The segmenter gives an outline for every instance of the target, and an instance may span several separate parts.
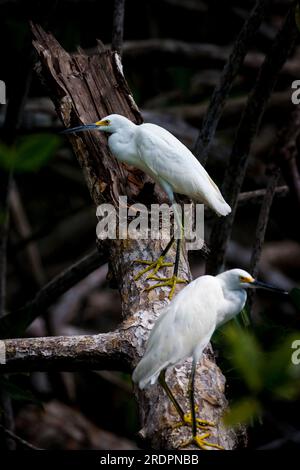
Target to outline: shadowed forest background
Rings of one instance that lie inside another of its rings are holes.
[[[47,90],[33,69],[38,67],[29,25],[33,21],[52,33],[69,53],[79,47],[92,54],[95,50],[97,38],[109,46],[112,36],[113,2],[94,0],[28,1],[0,0],[1,27],[0,32],[1,67],[0,76],[7,86],[7,105],[0,105],[0,178],[6,179],[14,161],[14,172],[9,191],[8,204],[10,217],[7,244],[0,257],[7,256],[7,272],[1,270],[0,277],[7,280],[5,292],[1,292],[2,314],[16,311],[34,298],[41,288],[64,270],[95,250],[97,218],[81,170],[66,139],[58,134],[63,129]],[[246,0],[126,0],[123,57],[124,74],[146,122],[152,122],[167,128],[193,151],[212,94],[238,35],[255,2]],[[240,268],[257,271],[259,278],[289,291],[299,285],[300,279],[300,214],[299,106],[292,103],[292,82],[300,79],[300,49],[297,37],[278,76],[251,147],[249,160],[225,261],[226,268]],[[227,378],[226,392],[231,410],[226,418],[229,425],[248,424],[248,448],[295,449],[300,443],[299,410],[300,391],[299,370],[291,361],[293,340],[300,339],[300,303],[298,290],[287,299],[273,293],[257,291],[239,319],[215,334],[213,342],[218,364]],[[124,372],[92,371],[65,373],[53,371],[0,376],[0,387],[12,405],[11,428],[19,440],[6,432],[7,426],[3,418],[0,430],[0,447],[27,448],[29,444],[44,449],[137,449],[143,445],[138,436],[139,422],[129,374]],[[95,268],[39,314],[23,334],[28,337],[89,334],[111,331],[121,322],[119,294],[107,277],[107,263]],[[251,44],[233,85],[208,154],[206,169],[221,189],[241,118],[265,57],[271,49],[292,2],[287,0],[274,0]],[[204,274],[206,261],[201,252],[190,252],[189,257],[194,278]],[[208,245],[215,218],[207,211],[204,237]],[[2,205],[0,223],[5,224],[5,211]],[[265,214],[260,210],[265,202]]]

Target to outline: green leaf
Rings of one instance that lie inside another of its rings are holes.
[[[6,225],[8,217],[8,211],[6,210],[0,210],[0,226],[2,225]]]
[[[5,144],[1,142],[0,143],[0,167],[7,171],[9,171],[13,168],[15,159],[15,149],[14,147],[10,147]]]
[[[237,401],[231,405],[228,411],[224,416],[223,421],[226,426],[233,426],[242,423],[246,424],[249,423],[256,417],[260,414],[261,408],[260,404],[257,400],[252,397],[245,397]]]
[[[1,388],[5,390],[8,394],[12,400],[19,401],[25,401],[35,403],[41,405],[42,405],[42,402],[36,398],[32,392],[28,390],[24,389],[13,383],[8,379],[4,377],[0,377],[0,384]]]
[[[60,143],[59,137],[54,135],[40,134],[36,135],[33,135],[25,139],[17,148],[16,153],[15,166],[15,170],[22,172],[30,172],[38,170],[47,163],[47,162],[57,149]]]
[[[262,370],[264,362],[263,354],[257,341],[249,331],[237,328],[233,325],[230,325],[224,329],[225,344],[226,343],[230,357],[230,361],[233,367],[237,369],[245,383],[248,386],[249,390],[255,393],[259,391],[263,387],[262,376]]]
[[[248,307],[244,307],[240,313],[240,315],[243,327],[246,328],[247,328],[251,325],[250,314],[247,308]]]
[[[60,139],[57,135],[39,134],[26,137],[15,146],[10,147],[0,142],[0,167],[1,167],[8,171],[12,169],[16,172],[31,172],[39,170],[44,165],[45,165],[52,156],[60,144]]]
[[[240,314],[236,316],[231,320],[235,325],[236,327],[240,329],[244,329],[248,328],[251,324],[250,314],[247,308],[245,307],[240,313]],[[227,327],[229,324],[230,323],[227,323]]]
[[[300,335],[296,333],[289,336],[285,341],[272,351],[266,353],[264,376],[264,387],[270,391],[272,395],[277,396],[280,398],[289,399],[293,398],[300,390],[299,382],[300,372],[300,365],[296,366],[292,363],[292,355],[294,351],[292,347],[293,342],[299,339]]]
[[[296,399],[299,395],[299,382],[295,381],[290,381],[290,382],[282,384],[273,389],[273,394],[279,399],[288,401]]]

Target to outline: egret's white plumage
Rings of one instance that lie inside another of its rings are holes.
[[[173,192],[185,195],[197,202],[204,203],[220,216],[226,216],[232,211],[222,196],[220,191],[203,167],[188,148],[169,132],[161,127],[150,123],[137,125],[125,117],[117,114],[113,114],[104,118],[93,125],[89,125],[67,130],[66,132],[72,132],[85,130],[98,129],[109,133],[108,144],[111,151],[118,160],[137,167],[152,177],[166,192],[172,203],[174,199]]]
[[[155,383],[161,371],[180,362],[188,357],[192,356],[195,363],[199,360],[213,333],[217,327],[229,320],[239,313],[244,307],[247,297],[246,289],[250,287],[260,287],[271,288],[271,287],[254,280],[250,274],[240,269],[233,269],[222,273],[216,276],[205,275],[196,279],[183,289],[176,296],[160,315],[151,332],[144,356],[135,369],[132,377],[134,382],[138,383],[140,388],[144,388]]]
[[[148,123],[136,125],[126,118],[119,115],[111,115],[101,121],[107,120],[111,123],[107,128],[108,132],[112,132],[108,140],[109,147],[113,154],[120,160],[135,166],[151,176],[167,193],[171,200],[173,200],[173,192],[186,195],[195,201],[204,203],[219,215],[226,215],[232,211],[223,198],[218,188],[206,171],[189,149],[168,131],[157,125]]]
[[[190,442],[202,449],[209,447],[223,449],[219,444],[207,442],[206,438],[210,436],[210,431],[202,435],[197,434],[198,427],[206,430],[214,424],[196,417],[196,411],[194,392],[196,365],[216,328],[230,319],[241,311],[245,304],[247,296],[246,289],[250,287],[259,287],[284,292],[279,289],[256,280],[246,271],[239,269],[232,269],[216,276],[205,275],[193,281],[178,294],[160,315],[151,332],[147,344],[145,354],[133,372],[132,379],[142,389],[154,384],[158,379],[179,415],[182,425],[192,425],[192,438]],[[188,391],[190,402],[191,415],[185,413],[167,383],[165,377],[165,371],[168,367],[173,366],[185,359],[191,355],[193,359]]]

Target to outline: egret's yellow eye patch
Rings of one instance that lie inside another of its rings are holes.
[[[102,120],[95,123],[97,126],[106,126],[110,125],[110,121],[108,120]]]
[[[251,277],[240,276],[240,282],[243,283],[253,283],[254,281],[255,280]]]

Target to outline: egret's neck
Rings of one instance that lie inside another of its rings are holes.
[[[224,298],[224,304],[222,310],[218,315],[217,323],[220,325],[230,320],[235,316],[239,314],[244,307],[247,299],[247,293],[245,289],[239,288],[229,288],[226,284],[222,282],[222,287]]]
[[[126,125],[118,128],[113,132],[110,135],[108,139],[108,144],[111,151],[114,155],[119,161],[125,162],[131,165],[136,165],[136,155],[137,153],[135,141],[135,134],[137,126],[129,121]]]
[[[129,121],[125,123],[121,126],[117,126],[112,128],[110,132],[110,136],[114,136],[119,135],[117,136],[122,136],[123,139],[127,137],[127,138],[132,137],[136,130],[137,125],[128,120]]]

